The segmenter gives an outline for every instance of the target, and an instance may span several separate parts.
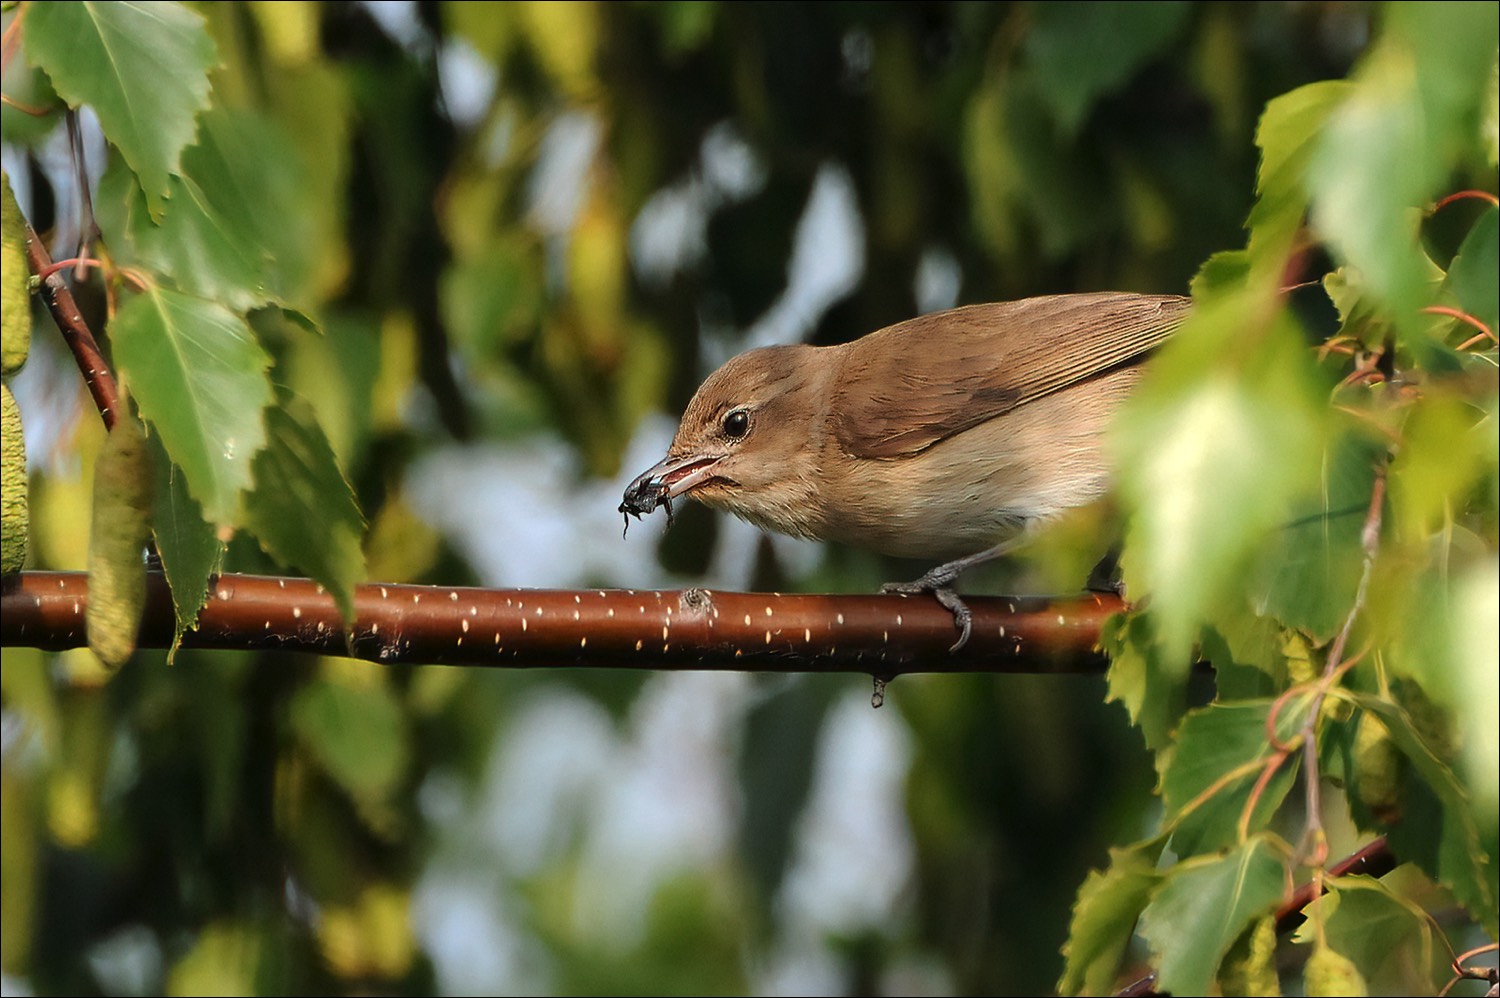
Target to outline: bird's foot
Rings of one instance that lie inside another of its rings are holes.
[[[945,565],[937,567],[913,582],[905,583],[887,583],[882,586],[882,592],[909,595],[931,594],[939,603],[953,614],[955,627],[960,633],[958,639],[950,648],[950,653],[956,652],[966,645],[971,633],[972,613],[952,586],[958,574]]]

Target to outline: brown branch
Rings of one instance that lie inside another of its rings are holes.
[[[27,253],[32,271],[40,277],[42,292],[52,316],[74,356],[106,427],[113,429],[119,404],[119,387],[92,332],[84,320],[65,281],[60,274],[52,270],[52,260],[41,240],[27,221],[26,225]]]
[[[959,654],[948,653],[954,634],[953,615],[929,597],[889,595],[788,595],[689,590],[515,590],[370,584],[355,589],[355,624],[347,641],[333,597],[306,579],[225,575],[214,580],[197,629],[184,635],[184,648],[265,649],[343,655],[385,663],[425,663],[515,668],[571,666],[617,668],[805,672],[862,672],[886,678],[910,672],[1102,673],[1106,658],[1094,648],[1105,619],[1125,606],[1119,598],[1103,594],[1056,600],[1034,597],[965,597],[974,614],[972,640]],[[57,650],[83,646],[88,585],[85,573],[27,572],[6,577],[0,590],[0,644]],[[174,632],[171,596],[163,575],[151,572],[138,647],[169,648]]]

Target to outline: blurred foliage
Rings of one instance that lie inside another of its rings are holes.
[[[1316,726],[1332,856],[1386,830],[1406,864],[1385,880],[1339,879],[1296,941],[1310,990],[1336,980],[1405,992],[1437,989],[1445,950],[1496,932],[1497,352],[1453,311],[1496,329],[1496,17],[1494,4],[1202,3],[251,3],[6,5],[5,168],[35,229],[103,259],[75,289],[149,429],[155,542],[186,629],[214,571],[305,571],[345,601],[356,581],[480,582],[479,560],[412,498],[434,454],[529,446],[563,453],[565,492],[616,474],[644,419],[681,408],[702,374],[755,327],[840,342],[932,307],[1074,290],[1194,291],[1198,305],[1118,428],[1126,584],[1151,599],[1112,629],[1110,678],[932,676],[896,682],[878,722],[905,746],[889,759],[839,758],[850,679],[750,680],[701,695],[689,677],[403,668],[272,654],[140,653],[110,676],[87,653],[4,649],[0,970],[37,993],[747,993],[1029,993],[1107,990],[1149,966],[1177,993],[1269,987],[1276,979],[1266,927],[1305,824],[1296,765],[1265,738]],[[82,569],[99,430],[43,321],[27,369],[5,377],[32,427],[30,567]],[[873,816],[818,812],[829,785],[852,808],[904,772],[904,810],[838,883],[800,884],[820,833]],[[801,575],[762,542],[741,571],[756,584],[870,590],[897,571],[841,549]],[[656,553],[676,573],[704,569],[721,526],[689,511]],[[1084,518],[1039,547],[1032,578],[1070,579],[1102,524]],[[812,206],[849,192],[854,246],[813,245]],[[1347,653],[1366,655],[1324,700],[1308,694],[1352,612]],[[727,781],[670,796],[682,813],[662,813],[644,781],[680,782],[687,758]],[[798,299],[788,289],[843,252],[851,278]],[[1364,554],[1366,511],[1378,481],[1390,487],[1374,563]],[[65,114],[76,108],[104,142],[69,144]],[[96,229],[80,207],[76,163],[86,148]],[[688,825],[716,844],[688,855],[664,829]],[[573,584],[641,585],[582,564]],[[1215,665],[1215,683],[1190,672],[1194,648]]]

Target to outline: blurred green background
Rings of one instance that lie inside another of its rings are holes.
[[[318,317],[321,338],[263,314],[256,329],[277,355],[278,377],[316,408],[368,517],[368,579],[513,587],[682,586],[863,591],[915,572],[858,553],[778,540],[689,507],[669,534],[659,519],[618,535],[621,487],[663,452],[681,408],[707,370],[748,345],[843,341],[923,311],[1042,293],[1106,289],[1180,293],[1210,253],[1242,245],[1255,182],[1254,126],[1265,101],[1309,81],[1344,77],[1377,29],[1379,9],[1360,3],[243,3],[197,4],[219,49],[213,101],[252,116],[267,196],[252,207],[272,238],[288,294]],[[1039,994],[1054,987],[1077,885],[1118,844],[1152,828],[1152,761],[1098,677],[906,677],[876,713],[861,678],[404,668],[263,654],[145,653],[108,680],[87,655],[4,649],[2,959],[6,993]],[[34,567],[83,568],[90,467],[103,432],[44,316],[31,360],[16,381],[33,469]],[[63,257],[78,240],[78,186],[58,115],[35,119],[4,108],[5,168],[28,215]],[[14,59],[4,91],[46,107],[46,83]],[[228,569],[278,571],[253,544],[235,540]],[[82,142],[97,180],[104,150],[84,115]],[[83,285],[80,300],[102,328],[103,294]]]

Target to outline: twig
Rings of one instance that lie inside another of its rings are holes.
[[[1429,214],[1434,213],[1450,204],[1467,199],[1477,199],[1485,201],[1492,205],[1500,205],[1500,199],[1494,194],[1483,190],[1471,189],[1453,193],[1442,198],[1434,205]]]
[[[61,275],[53,271],[53,264],[45,246],[27,221],[26,225],[27,253],[31,268],[40,278],[43,294],[53,318],[72,352],[106,428],[112,429],[116,421],[120,395],[117,382],[92,332],[83,318],[71,293]]]
[[[1492,984],[1491,992],[1495,985],[1500,982],[1500,968],[1493,967],[1477,968],[1467,966],[1467,961],[1483,953],[1495,951],[1500,948],[1500,944],[1491,942],[1472,949],[1455,957],[1452,961],[1454,976],[1439,992],[1439,998],[1443,998],[1461,980],[1481,980]]]
[[[1495,333],[1481,320],[1474,316],[1459,309],[1448,306],[1428,306],[1419,310],[1425,314],[1440,315],[1456,319],[1478,330],[1478,334],[1465,341],[1456,349],[1463,350],[1476,343],[1487,339],[1493,341],[1500,342]]]
[[[1363,608],[1378,551],[1387,479],[1386,465],[1376,464],[1369,506],[1361,536],[1364,560],[1361,576],[1352,605],[1329,652],[1322,677],[1303,723],[1304,782],[1306,794],[1306,828],[1300,848],[1305,849],[1312,843],[1311,862],[1316,880],[1327,858],[1327,844],[1321,818],[1321,792],[1316,734],[1322,704],[1333,683],[1358,656],[1346,664],[1344,654],[1355,620]]]

